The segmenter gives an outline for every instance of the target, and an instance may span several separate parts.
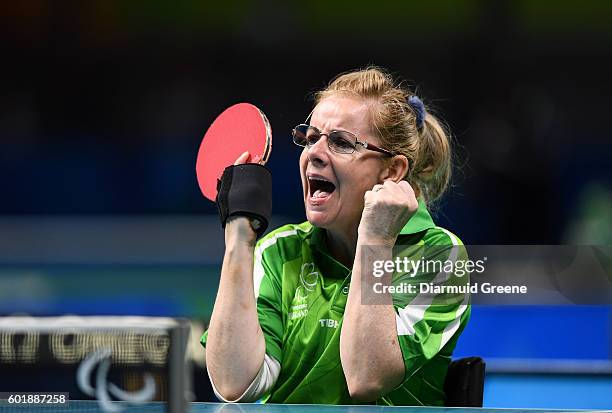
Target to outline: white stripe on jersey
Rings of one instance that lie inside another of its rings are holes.
[[[253,275],[254,287],[255,298],[259,297],[259,291],[264,274],[264,270],[263,266],[262,261],[263,252],[269,247],[273,245],[277,242],[279,238],[283,238],[297,234],[297,230],[294,229],[280,232],[274,235],[270,238],[262,242],[255,250],[255,255]]]
[[[432,294],[419,294],[405,307],[399,308],[396,317],[396,326],[398,336],[405,335],[413,335],[415,332],[414,326],[423,319],[427,309],[431,304],[435,296]],[[442,271],[436,275],[432,281],[435,284],[442,284],[450,278],[451,273]],[[443,228],[437,227],[449,236],[454,247],[459,245],[457,238],[450,232]],[[457,248],[451,248],[451,254],[448,259],[454,262],[457,258]],[[450,323],[452,324],[456,321],[468,306],[461,305],[466,308],[460,308],[457,313],[457,319]]]

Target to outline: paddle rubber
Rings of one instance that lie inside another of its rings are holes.
[[[208,199],[214,202],[217,194],[217,182],[221,177],[226,167],[233,165],[237,158],[247,150],[251,155],[247,162],[256,162],[263,165],[267,161],[271,151],[272,142],[271,129],[269,122],[264,114],[254,105],[247,103],[239,103],[228,108],[217,117],[208,129],[204,136],[197,155],[196,168],[197,179],[201,192]]]

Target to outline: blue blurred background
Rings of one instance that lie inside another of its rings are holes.
[[[249,101],[264,109],[273,126],[274,146],[269,166],[273,173],[275,225],[304,220],[297,160],[300,152],[291,144],[290,128],[304,120],[312,105],[308,96],[340,72],[372,64],[386,67],[408,81],[450,126],[455,138],[456,166],[452,188],[434,209],[437,223],[457,233],[466,244],[612,244],[612,142],[609,125],[612,90],[612,2],[443,0],[433,3],[406,1],[316,1],[296,3],[275,1],[197,2],[13,2],[2,5],[0,31],[2,58],[0,118],[0,315],[125,314],[188,316],[204,329],[215,297],[223,245],[214,205],[201,198],[194,175],[195,156],[204,130],[224,107],[240,101]],[[484,405],[500,407],[612,407],[612,316],[609,306],[474,307],[471,324],[462,337],[455,355],[482,355],[489,364]]]

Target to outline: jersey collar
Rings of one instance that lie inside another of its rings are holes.
[[[311,226],[311,234],[310,245],[314,253],[318,253],[322,259],[318,264],[321,268],[328,276],[338,278],[345,278],[349,276],[351,270],[335,259],[331,254],[326,245],[326,230],[313,226]],[[414,234],[436,227],[427,209],[423,199],[418,200],[419,205],[418,209],[401,231],[399,235],[407,235]]]
[[[313,249],[313,253],[319,255],[318,264],[321,269],[328,277],[337,278],[345,278],[350,274],[351,270],[334,258],[328,248],[326,241],[326,230],[315,226],[312,226],[311,240],[310,245]]]
[[[417,210],[400,232],[400,235],[406,235],[415,234],[426,230],[432,228],[436,226],[426,206],[425,202],[423,198],[418,198],[418,205],[419,205]]]

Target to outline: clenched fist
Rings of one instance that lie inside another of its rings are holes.
[[[395,242],[399,233],[418,208],[418,202],[413,189],[408,182],[403,180],[398,183],[388,180],[383,184],[377,184],[370,190],[366,192],[364,198],[365,204],[358,230],[359,238],[369,243],[380,243],[392,246]]]

